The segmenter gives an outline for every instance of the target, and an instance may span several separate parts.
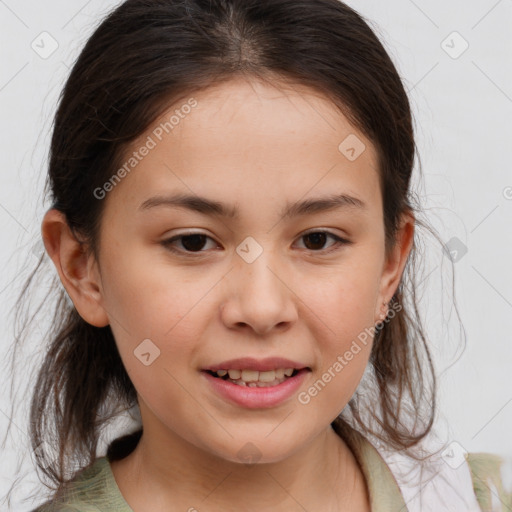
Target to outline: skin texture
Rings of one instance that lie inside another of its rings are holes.
[[[369,510],[366,483],[352,453],[330,426],[355,392],[368,361],[372,340],[306,405],[299,403],[297,394],[274,408],[248,409],[229,403],[212,390],[199,370],[231,358],[280,356],[299,361],[312,369],[298,392],[307,390],[351,345],[361,332],[374,326],[398,286],[413,239],[414,219],[406,215],[395,248],[387,258],[384,251],[384,225],[375,148],[326,98],[305,87],[276,88],[262,82],[236,79],[194,95],[197,105],[173,128],[106,197],[99,263],[83,255],[59,211],[48,210],[41,226],[45,245],[65,288],[83,319],[98,327],[110,324],[124,364],[138,393],[144,433],[134,453],[111,465],[121,491],[135,512],[150,510],[239,510],[241,503],[246,511],[339,510]],[[149,197],[178,191],[206,197],[240,208],[240,219],[219,218],[177,208],[158,207],[138,212],[139,205]],[[283,219],[279,214],[287,203],[343,192],[358,197],[367,205],[364,210],[346,208]],[[203,242],[183,246],[179,239],[172,244],[182,255],[172,253],[161,242],[189,230],[209,236]],[[254,238],[264,251],[254,262],[248,264],[235,250],[247,236]],[[348,135],[355,134],[367,148],[352,162],[337,147]],[[147,367],[133,354],[143,339],[149,339],[160,349],[160,355]],[[261,457],[255,465],[242,464],[237,452],[249,442],[256,446]],[[329,236],[317,242],[303,235],[307,231],[329,231],[353,243],[342,246]],[[161,122],[186,101],[173,106],[132,145],[135,151]],[[199,257],[186,252],[191,245],[203,251]]]

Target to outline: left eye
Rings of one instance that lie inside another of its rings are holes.
[[[207,252],[203,250],[206,240],[214,240],[210,237],[201,233],[191,233],[193,234],[178,235],[166,240],[162,241],[161,244],[172,252],[182,254]],[[306,249],[316,252],[324,251],[329,252],[336,249],[339,246],[353,243],[328,231],[314,231],[302,235],[298,238],[309,240],[306,244]],[[330,237],[336,241],[327,250],[317,246],[324,246],[328,237]],[[177,241],[181,241],[182,247],[186,250],[178,249],[172,245]]]
[[[312,247],[320,245],[323,246],[327,238],[330,237],[335,240],[335,243],[331,245],[329,249],[326,250],[326,252],[331,252],[329,251],[334,250],[341,245],[344,245],[352,243],[350,241],[340,237],[328,231],[313,231],[302,235],[300,238],[308,239],[310,242],[308,247],[305,243],[307,249],[319,252]]]

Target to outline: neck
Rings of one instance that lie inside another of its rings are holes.
[[[345,442],[330,426],[287,458],[271,463],[244,464],[223,459],[188,442],[160,424],[144,428],[144,432],[135,450],[122,460],[111,462],[112,471],[124,498],[135,512],[150,510],[182,511],[207,509],[212,512],[223,511],[233,508],[233,504],[243,504],[244,511],[253,512],[268,509],[278,512],[296,509],[333,511],[346,510],[369,510],[368,494],[363,475],[353,454]]]

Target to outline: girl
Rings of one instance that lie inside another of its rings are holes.
[[[128,0],[115,9],[93,33],[73,68],[60,99],[51,144],[49,172],[52,205],[41,222],[44,244],[64,288],[56,308],[51,341],[34,389],[31,412],[31,436],[40,469],[56,484],[55,493],[36,511],[220,511],[231,510],[312,511],[489,510],[496,495],[504,507],[511,505],[498,477],[500,459],[484,454],[452,459],[419,448],[431,430],[435,416],[436,383],[430,353],[416,308],[414,280],[406,287],[407,272],[414,279],[415,227],[422,224],[410,187],[415,151],[410,105],[399,76],[384,47],[360,15],[338,0]],[[128,409],[141,415],[138,429],[111,442],[105,455],[98,453],[98,439],[109,421]]]

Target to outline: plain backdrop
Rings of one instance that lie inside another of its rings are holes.
[[[512,340],[509,329],[512,316],[512,124],[512,0],[451,1],[427,0],[355,1],[347,2],[367,19],[390,53],[410,95],[423,174],[421,180],[416,161],[415,182],[429,221],[438,231],[445,247],[429,243],[422,266],[424,291],[419,304],[439,374],[439,420],[436,427],[447,443],[455,442],[468,451],[486,451],[512,457]],[[44,0],[0,0],[0,55],[1,157],[0,218],[1,236],[0,259],[0,296],[1,348],[6,362],[13,342],[13,304],[25,279],[34,266],[40,245],[40,222],[49,205],[42,202],[52,119],[58,97],[73,62],[100,19],[119,2],[100,0]],[[12,483],[19,483],[11,504],[0,502],[0,509],[26,511],[43,499],[23,503],[22,498],[39,487],[27,435],[28,396],[23,392],[37,368],[42,340],[36,334],[22,350],[17,371],[18,386],[11,395],[8,365],[0,375],[0,433],[2,437],[11,419],[11,432],[0,454],[0,495],[2,499]],[[455,299],[464,330],[460,330],[451,292],[452,276],[455,283]],[[17,411],[11,416],[11,398]]]

